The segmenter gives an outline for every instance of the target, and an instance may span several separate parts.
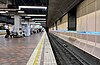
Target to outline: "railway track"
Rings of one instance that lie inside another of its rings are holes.
[[[58,38],[54,35],[50,33],[49,32],[49,37],[51,45],[53,49],[56,59],[58,65],[92,65],[90,64],[83,59],[79,57],[79,56],[69,49],[68,45],[66,44],[67,42],[66,43],[62,41],[62,40]]]

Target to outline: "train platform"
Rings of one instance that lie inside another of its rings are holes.
[[[42,37],[39,42],[37,46],[31,56],[29,60],[26,65],[57,65],[55,57],[51,46],[50,42],[46,33],[45,31],[43,35],[42,36]]]
[[[9,38],[7,39],[2,36],[0,38],[0,65],[57,65],[56,62],[51,46],[47,36],[46,32],[42,33],[39,33],[31,35],[33,36],[22,38]]]

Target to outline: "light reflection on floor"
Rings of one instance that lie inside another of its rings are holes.
[[[34,49],[39,41],[42,35],[43,34],[33,34],[32,36],[24,38],[19,38],[5,39],[4,37],[0,37],[0,65],[26,65],[27,62]]]

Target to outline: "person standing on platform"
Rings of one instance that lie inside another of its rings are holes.
[[[8,24],[5,24],[5,28],[6,32],[5,38],[9,38],[10,34],[9,28]]]
[[[10,34],[10,33],[9,29],[6,29],[6,34],[5,38],[9,38]]]

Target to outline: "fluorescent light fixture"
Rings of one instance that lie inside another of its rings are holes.
[[[14,16],[11,16],[11,18],[14,18]]]
[[[14,16],[11,16],[11,18],[14,18]]]
[[[0,11],[0,13],[7,13],[9,11]]]
[[[24,13],[24,11],[18,11],[18,13]]]
[[[47,19],[39,18],[34,18],[31,20],[45,20]]]
[[[47,7],[41,6],[19,6],[19,10],[21,10],[21,8],[29,8],[40,9],[47,9]]]
[[[45,15],[37,15],[39,14],[35,15],[37,14],[31,15],[32,14],[26,16],[47,16]]]
[[[7,13],[8,13],[8,11],[4,11]]]
[[[34,21],[37,22],[47,22],[45,21]]]
[[[30,17],[24,17],[27,18],[32,18]]]

